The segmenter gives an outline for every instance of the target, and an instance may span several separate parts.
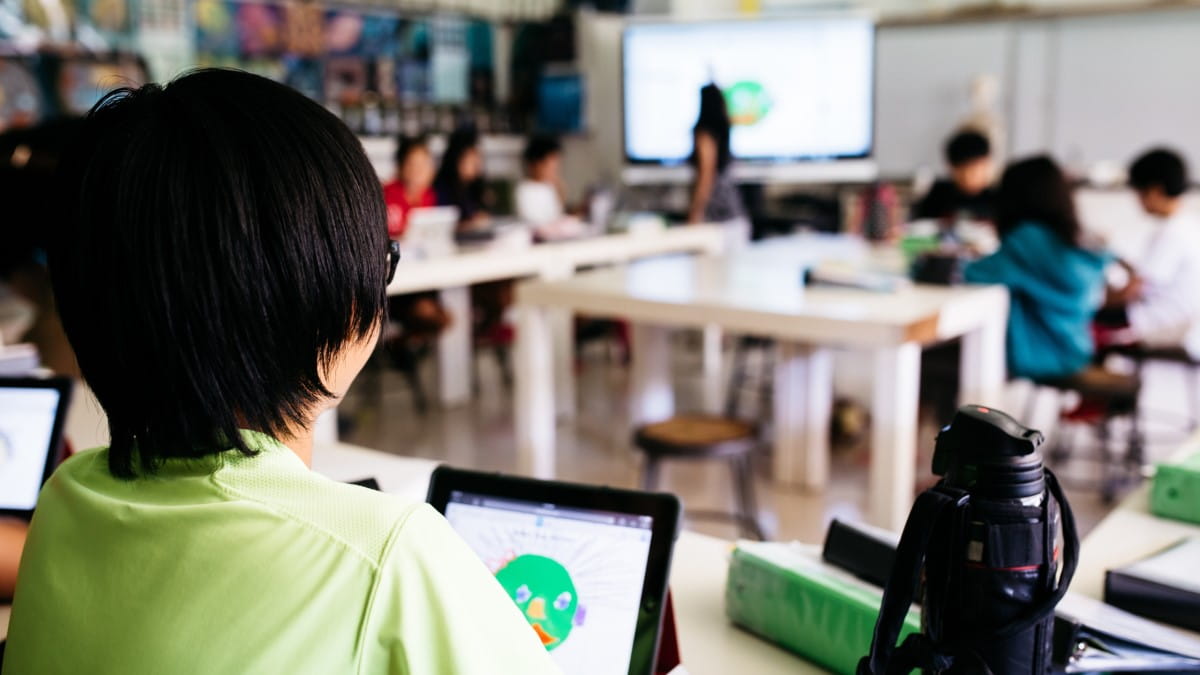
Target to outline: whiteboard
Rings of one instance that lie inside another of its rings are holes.
[[[1114,160],[1124,164],[1153,144],[1168,144],[1183,152],[1193,167],[1200,168],[1200,11],[1191,10],[1081,18],[1058,21],[1058,57],[1053,76],[1056,90],[1053,123],[1053,147],[1057,155],[1072,166],[1083,167],[1099,161]]]
[[[877,40],[877,60],[876,157],[882,176],[908,174],[920,167],[942,167],[942,146],[948,135],[958,127],[969,112],[969,84],[979,74],[992,74],[1005,83],[1009,78],[1008,48],[1012,29],[1008,23],[974,23],[920,26],[880,27]],[[1000,98],[1001,109],[1007,105],[1006,87],[1002,87]]]
[[[1200,8],[1085,16],[880,27],[878,34],[877,127],[877,160],[884,176],[909,175],[921,167],[942,167],[941,145],[967,113],[969,83],[977,74],[994,74],[1003,84],[997,110],[1007,125],[1006,150],[1009,158],[1048,151],[1067,166],[1081,171],[1100,161],[1114,161],[1123,165],[1151,145],[1164,144],[1180,149],[1200,176]]]

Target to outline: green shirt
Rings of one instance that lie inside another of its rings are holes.
[[[559,673],[520,612],[481,562],[435,510],[363,488],[334,482],[312,472],[286,447],[267,436],[246,432],[261,454],[249,458],[235,451],[199,460],[170,460],[156,476],[125,481],[110,475],[105,449],[83,452],[64,463],[49,480],[41,496],[21,563],[3,675],[106,674],[435,674]]]

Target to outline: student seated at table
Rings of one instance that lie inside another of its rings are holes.
[[[387,231],[390,238],[401,239],[406,230],[411,209],[437,206],[437,197],[433,187],[435,167],[426,137],[400,137],[395,154],[397,177],[384,185],[383,191],[387,212]],[[415,367],[414,353],[423,350],[449,326],[452,318],[432,291],[393,296],[389,301],[389,315],[398,324],[399,332],[390,331],[385,334],[385,341],[393,357],[402,368]]]
[[[699,94],[699,111],[697,120],[693,128],[693,152],[690,159],[695,173],[687,219],[688,223],[714,223],[745,222],[746,214],[740,194],[729,169],[733,161],[730,140],[732,126],[725,97],[721,89],[714,82],[701,87]]]
[[[1141,255],[1128,260],[1118,260],[1128,273],[1128,283],[1110,292],[1106,308],[1098,317],[1098,321],[1111,327],[1128,326],[1132,340],[1156,347],[1184,347],[1193,358],[1200,357],[1200,331],[1196,328],[1200,315],[1200,219],[1182,210],[1183,196],[1188,187],[1188,171],[1182,157],[1168,149],[1154,149],[1140,156],[1129,168],[1129,183],[1136,192],[1143,210],[1155,220],[1155,226]]]
[[[387,214],[377,177],[353,133],[324,108],[284,85],[237,71],[200,70],[165,85],[118,90],[97,103],[63,164],[61,201],[49,215],[61,237],[51,250],[50,265],[58,308],[84,377],[107,414],[112,444],[68,458],[53,474],[42,493],[22,558],[4,666],[5,675],[88,673],[549,673],[557,670],[515,605],[471,550],[432,508],[324,478],[310,471],[315,418],[336,404],[373,350],[385,312],[383,290],[397,261],[385,235]]]
[[[950,178],[936,181],[929,191],[913,208],[912,219],[927,219],[950,220],[964,217],[970,220],[991,221],[994,215],[996,195],[991,186],[994,178],[994,171],[990,142],[986,136],[975,130],[964,130],[953,135],[946,143],[944,153],[950,172]]]
[[[1083,371],[1093,358],[1094,346],[1090,327],[1092,316],[1103,300],[1104,270],[1110,259],[1107,253],[1090,248],[1084,242],[1068,181],[1058,166],[1049,157],[1042,156],[1015,162],[1004,172],[997,197],[995,222],[1001,242],[997,252],[973,263],[964,270],[968,282],[1007,285],[1012,298],[1007,333],[1009,375],[1043,381],[1069,377]]]
[[[523,154],[526,177],[518,183],[515,193],[516,211],[517,218],[533,227],[536,234],[543,239],[559,239],[575,237],[583,234],[584,228],[579,218],[569,212],[565,205],[565,189],[561,173],[562,146],[557,139],[547,136],[534,136],[529,140]]]
[[[387,226],[389,237],[399,240],[405,232],[409,214],[412,209],[437,206],[437,195],[434,189],[435,164],[425,136],[401,137],[397,140],[397,149],[395,153],[396,178],[384,184],[384,199],[387,206]]]
[[[460,228],[469,228],[484,225],[489,219],[489,198],[483,174],[483,163],[478,134],[473,128],[460,128],[450,135],[433,185],[438,206],[455,206],[459,210]]]

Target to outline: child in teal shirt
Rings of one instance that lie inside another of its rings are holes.
[[[1010,376],[1044,381],[1071,376],[1087,368],[1095,351],[1090,327],[1093,315],[1104,300],[1104,270],[1111,259],[1107,253],[1084,247],[1068,181],[1058,166],[1046,156],[1015,162],[1004,172],[998,196],[996,225],[1002,242],[997,252],[968,266],[964,273],[968,282],[1006,285],[1011,293],[1011,306],[1007,332],[1007,351]]]

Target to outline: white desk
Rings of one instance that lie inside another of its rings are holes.
[[[870,521],[889,529],[900,531],[913,499],[917,409],[921,345],[963,336],[961,393],[963,401],[995,405],[1002,402],[1008,294],[1003,287],[952,287],[918,286],[892,293],[801,286],[802,262],[787,262],[774,244],[719,258],[666,258],[584,273],[558,281],[529,281],[518,288],[516,424],[523,471],[543,478],[555,475],[555,380],[549,359],[551,340],[549,313],[558,310],[625,318],[633,322],[632,423],[669,418],[675,408],[669,372],[669,328],[718,326],[730,332],[771,337],[780,342],[774,377],[775,478],[791,484],[820,489],[828,478],[828,433],[832,402],[832,348],[858,349],[874,365],[870,484]]]
[[[758,675],[791,674],[824,671],[792,654],[733,626],[724,614],[724,591],[732,542],[684,531],[676,544],[670,582],[675,608],[682,659],[690,675],[715,675],[741,671]],[[314,454],[314,469],[337,480],[354,480],[375,477],[384,491],[411,500],[424,501],[429,475],[437,464],[429,460],[405,458],[343,444],[318,448]]]
[[[450,256],[424,260],[401,259],[395,279],[388,288],[389,296],[431,290],[439,291],[442,303],[454,319],[439,340],[439,395],[444,405],[452,406],[465,402],[470,396],[472,351],[468,286],[485,282],[528,277],[555,279],[567,277],[583,266],[609,264],[674,253],[719,253],[726,244],[726,229],[718,225],[698,225],[634,234],[614,234],[579,240],[540,244],[524,248],[488,248],[469,250]],[[558,342],[556,349],[560,366],[570,369],[570,322],[560,319],[557,326]]]

